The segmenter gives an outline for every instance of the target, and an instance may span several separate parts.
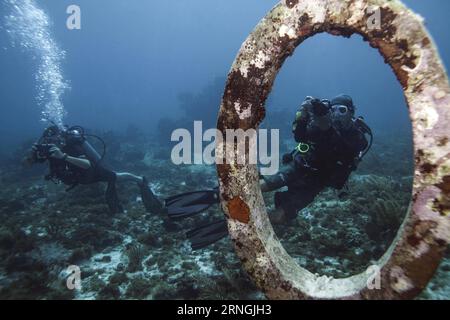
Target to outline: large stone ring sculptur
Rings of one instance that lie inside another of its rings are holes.
[[[397,237],[383,257],[377,263],[380,269],[381,289],[371,289],[367,286],[368,274],[362,273],[343,279],[337,279],[315,275],[299,266],[286,252],[275,235],[267,214],[258,181],[258,174],[256,165],[226,164],[225,160],[217,166],[222,206],[228,218],[228,227],[237,252],[247,272],[270,299],[303,299],[308,298],[341,299],[402,299],[413,298],[425,287],[437,268],[450,239],[450,143],[449,139],[450,123],[450,91],[447,76],[435,46],[424,26],[422,19],[398,0],[284,0],[268,13],[244,43],[230,71],[219,115],[218,127],[223,133],[227,129],[256,129],[265,115],[264,104],[270,92],[277,74],[284,62],[305,39],[322,32],[348,37],[353,34],[359,34],[381,53],[396,75],[403,88],[408,105],[413,128],[415,159],[415,171],[412,202]],[[381,28],[372,28],[368,22],[370,13],[377,9],[381,14]],[[216,150],[223,150],[224,142],[219,142]],[[218,158],[227,156],[217,151]]]

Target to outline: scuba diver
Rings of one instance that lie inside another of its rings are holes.
[[[29,154],[25,159],[25,163],[31,165],[48,161],[50,172],[45,178],[56,183],[62,183],[70,187],[65,191],[71,190],[79,185],[86,185],[101,182],[107,182],[106,195],[106,202],[112,214],[124,212],[117,195],[116,186],[116,181],[129,181],[137,183],[140,189],[143,203],[147,211],[157,213],[162,213],[162,204],[152,192],[145,177],[140,177],[130,173],[121,173],[115,172],[106,167],[103,160],[106,152],[106,146],[103,140],[96,136],[86,134],[83,128],[79,126],[75,126],[71,127],[65,126],[61,128],[56,125],[52,125],[46,129],[40,139],[33,146]],[[104,150],[101,156],[87,140],[87,136],[96,138],[102,142]]]
[[[283,224],[295,218],[298,212],[310,204],[321,191],[328,187],[339,190],[339,199],[346,195],[347,181],[351,173],[357,169],[358,165],[370,149],[373,141],[373,133],[362,117],[355,118],[356,108],[351,97],[347,95],[340,95],[330,100],[322,100],[308,96],[304,101],[297,112],[292,131],[297,144],[296,148],[291,152],[283,156],[283,164],[278,173],[272,176],[261,176],[260,181],[261,192],[271,192],[286,186],[288,191],[279,191],[274,194],[275,209],[268,214],[272,224]],[[212,190],[193,192],[179,195],[166,199],[165,205],[170,219],[180,219],[191,216],[204,211],[214,204],[219,203],[218,187]],[[222,219],[198,227],[186,233],[194,250],[203,248],[225,237],[228,233],[226,220]]]

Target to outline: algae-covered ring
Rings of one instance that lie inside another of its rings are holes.
[[[227,129],[256,129],[265,115],[264,104],[269,94],[278,71],[287,57],[307,38],[322,32],[348,37],[353,34],[359,34],[383,55],[392,68],[402,86],[408,103],[413,129],[415,157],[415,171],[412,200],[408,213],[396,239],[377,265],[366,272],[343,279],[337,279],[316,275],[300,267],[286,252],[277,238],[269,221],[259,185],[257,166],[251,165],[225,164],[224,142],[217,142],[218,171],[222,206],[228,219],[228,226],[236,251],[248,273],[260,289],[271,299],[298,299],[313,298],[342,299],[404,299],[416,297],[427,284],[437,268],[450,239],[450,146],[449,142],[450,94],[448,79],[434,43],[424,27],[422,19],[399,1],[377,0],[286,0],[275,6],[258,25],[243,45],[229,74],[218,121],[218,129],[223,132]],[[369,286],[375,272],[379,268],[379,286]],[[380,14],[381,25],[377,26],[373,19],[374,12]]]

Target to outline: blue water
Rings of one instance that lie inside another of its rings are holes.
[[[203,0],[170,2],[110,1],[104,4],[85,0],[77,1],[82,10],[82,30],[70,30],[66,29],[66,8],[72,3],[68,1],[36,1],[12,0],[1,3],[0,58],[0,95],[2,99],[2,116],[0,120],[2,143],[12,141],[38,133],[42,126],[40,119],[47,116],[58,118],[67,112],[66,122],[104,129],[125,129],[131,122],[149,131],[155,130],[159,119],[165,117],[176,118],[183,114],[178,97],[183,93],[198,94],[218,77],[225,77],[242,42],[257,23],[276,2],[251,0],[243,2],[235,0],[214,2]],[[287,63],[280,77],[271,102],[275,107],[295,108],[306,94],[316,94],[328,97],[344,91],[353,94],[361,112],[374,123],[385,123],[386,127],[391,127],[399,117],[406,118],[402,94],[389,69],[375,51],[356,37],[349,40],[324,36],[319,36],[307,41]],[[446,33],[450,24],[446,15],[450,6],[446,0],[420,1],[404,1],[426,18],[429,30],[436,40],[445,64],[450,64],[450,44]],[[25,9],[34,1],[41,12],[20,17],[9,3],[25,4]],[[8,32],[8,15],[16,15],[20,20],[16,22],[15,47]],[[65,90],[70,83],[71,90]]]
[[[72,0],[6,0],[0,2],[0,171],[0,213],[8,217],[8,226],[0,230],[3,245],[18,234],[24,242],[37,239],[39,248],[22,246],[14,250],[26,250],[27,258],[41,260],[47,265],[65,266],[69,255],[84,255],[85,244],[90,254],[81,257],[85,268],[96,268],[104,281],[125,261],[129,244],[138,240],[151,249],[145,264],[145,276],[156,283],[160,275],[154,266],[165,268],[167,278],[180,276],[173,266],[199,264],[200,271],[194,269],[189,276],[195,280],[200,273],[206,279],[201,285],[205,297],[211,297],[210,277],[221,275],[220,264],[232,263],[237,271],[240,265],[233,259],[210,266],[212,252],[204,252],[203,261],[187,247],[182,234],[174,236],[166,231],[163,218],[143,214],[141,200],[134,189],[119,189],[131,216],[120,216],[117,221],[104,216],[103,191],[94,187],[68,194],[41,179],[42,171],[23,171],[19,164],[21,156],[49,123],[81,125],[98,134],[106,141],[108,159],[117,168],[148,176],[161,197],[178,192],[213,186],[216,182],[213,167],[175,167],[167,156],[172,144],[169,139],[171,130],[185,126],[190,130],[194,120],[204,120],[204,129],[214,126],[228,71],[243,42],[261,19],[278,1],[274,0],[188,0],[170,1],[76,0],[81,9],[81,31],[66,28],[67,6],[74,4]],[[357,107],[357,114],[364,117],[375,133],[375,146],[351,182],[359,188],[355,193],[360,200],[373,191],[368,207],[388,194],[399,197],[403,202],[390,198],[393,207],[406,208],[409,201],[413,162],[412,153],[411,124],[401,87],[379,53],[356,35],[348,39],[322,34],[305,41],[286,62],[277,79],[268,102],[268,116],[263,125],[281,130],[283,148],[290,148],[291,139],[291,123],[296,110],[305,97],[310,95],[329,99],[340,93],[351,94]],[[325,207],[333,214],[334,194],[322,194],[322,201],[304,211],[305,220],[322,233],[323,239],[311,237],[305,241],[333,241],[324,229],[342,225],[351,231],[349,242],[358,257],[362,251],[352,226],[354,222],[361,238],[368,237],[363,227],[369,217],[362,214],[357,223],[352,210],[360,210],[346,202],[348,215],[336,216],[337,223],[314,215]],[[404,0],[412,9],[425,18],[428,29],[435,40],[446,68],[450,66],[449,12],[450,2],[446,0]],[[187,291],[171,292],[172,283],[150,298],[184,298]],[[306,252],[299,262],[314,269],[316,251],[305,242]],[[366,241],[367,250],[379,255],[388,244],[380,247],[371,239]],[[349,255],[342,260],[331,258],[329,252],[322,253],[322,260],[344,265]],[[121,298],[140,298],[127,284],[129,293],[119,292]],[[62,235],[50,227],[59,224],[72,231]],[[287,240],[297,238],[295,227],[287,230]],[[12,250],[6,264],[19,265]],[[4,276],[0,263],[0,280],[6,283],[15,277]],[[65,224],[60,219],[71,215],[76,223]],[[448,286],[441,285],[442,296],[448,299]],[[88,294],[99,293],[98,286],[92,285]],[[32,298],[49,298],[46,290]],[[9,215],[10,209],[18,213],[18,221]],[[296,250],[298,242],[285,246]],[[440,279],[449,279],[445,269]],[[241,298],[256,297],[247,292]],[[393,238],[396,230],[388,230]],[[62,272],[54,266],[53,273]],[[232,252],[231,245],[224,249]]]
[[[64,60],[65,52],[61,50],[56,42],[53,38],[51,30],[51,21],[46,12],[39,7],[34,1],[28,0],[7,0],[6,3],[9,12],[4,18],[5,29],[11,39],[12,47],[21,49],[35,61],[37,66],[34,72],[34,76],[37,91],[36,102],[41,109],[42,116],[41,120],[47,123],[53,122],[61,127],[64,121],[65,111],[62,99],[65,92],[70,87],[64,77],[63,72],[61,68],[61,64]]]

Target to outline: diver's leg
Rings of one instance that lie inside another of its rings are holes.
[[[144,177],[137,176],[133,174],[126,172],[116,173],[117,180],[121,182],[135,182],[139,187],[141,191],[141,196],[144,206],[148,212],[155,213],[162,213],[163,209],[163,205],[161,201],[156,197],[150,187],[146,178]]]
[[[96,170],[96,174],[98,181],[102,181],[107,183],[107,186],[105,194],[106,202],[110,210],[111,214],[121,213],[123,212],[123,208],[120,203],[117,193],[116,185],[117,177],[116,173],[102,166],[97,166]]]
[[[287,220],[286,215],[286,214],[283,208],[279,207],[269,213],[269,218],[270,222],[274,225],[283,224],[285,224]]]
[[[117,179],[120,182],[129,182],[127,181],[135,182],[139,184],[142,184],[143,182],[143,177],[137,176],[133,174],[127,172],[124,172],[120,173],[116,173]]]
[[[319,194],[322,189],[321,187],[311,185],[311,186],[302,188],[294,189],[290,189],[284,192],[275,192],[275,210],[270,213],[270,221],[274,224],[285,224],[291,220],[296,218],[298,211],[299,211],[306,207],[314,201],[315,197]]]
[[[116,187],[115,180],[113,181],[109,181],[107,187],[105,195],[107,204],[110,210],[111,214],[122,213],[123,209],[120,203],[117,193]]]

